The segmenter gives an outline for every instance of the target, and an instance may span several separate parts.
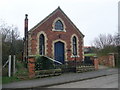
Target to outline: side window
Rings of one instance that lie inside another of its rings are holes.
[[[73,55],[77,55],[77,39],[74,35],[72,42],[73,41],[72,43],[73,47]]]
[[[43,34],[41,34],[39,38],[39,54],[41,55],[45,55],[45,38]]]

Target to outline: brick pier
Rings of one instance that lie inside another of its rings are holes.
[[[31,78],[35,76],[35,57],[33,56],[29,56],[28,59],[28,65],[29,77]]]

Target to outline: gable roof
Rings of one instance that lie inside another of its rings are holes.
[[[48,17],[51,17],[55,12],[60,11],[66,18],[66,20],[67,18],[69,22],[70,20],[70,22],[73,26],[73,27],[77,29],[77,30],[80,34],[80,36],[81,34],[83,38],[84,36],[80,31],[74,24],[68,17],[61,9],[59,6],[57,9],[56,9],[50,14],[46,17],[40,22],[28,31],[28,32],[32,32],[34,30],[43,23],[47,20],[50,18]]]

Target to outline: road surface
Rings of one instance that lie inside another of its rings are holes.
[[[53,77],[41,78],[34,79],[32,80],[28,80],[16,82],[5,84],[2,85],[2,88],[35,88],[46,87],[50,86],[55,85],[65,84],[69,82],[70,83],[83,80],[87,80],[91,78],[100,77],[108,75],[118,74],[118,69],[113,68],[109,68],[107,69],[103,69],[89,72],[79,73],[63,73],[62,75]],[[93,82],[95,82],[94,79]],[[82,85],[81,83],[80,85]],[[75,87],[77,87],[76,85]],[[79,87],[79,84],[78,85]]]
[[[86,80],[77,82],[64,84],[61,85],[51,86],[47,88],[118,88],[118,74],[112,74],[114,75],[105,76],[97,78]]]

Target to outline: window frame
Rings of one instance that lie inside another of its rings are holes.
[[[72,56],[77,56],[77,38],[74,36],[72,39],[73,50],[72,54],[74,55]]]
[[[57,18],[53,21],[52,27],[53,27],[52,31],[57,31],[66,32],[65,28],[66,30],[66,27],[64,21],[59,17]],[[55,25],[57,21],[60,21],[61,22],[63,26],[63,30],[57,29],[55,29]]]
[[[64,30],[64,27],[62,22],[60,21],[62,20],[57,20],[55,23],[55,30],[62,30],[60,31]]]
[[[71,39],[71,58],[76,57],[80,57],[79,53],[80,55],[80,52],[79,50],[81,49],[79,47],[80,45],[78,36],[76,34],[72,34],[71,37],[70,41]],[[73,55],[73,37],[76,37],[76,43],[77,45],[76,44],[77,48],[77,55]]]
[[[39,39],[39,54],[41,55],[45,55],[45,38],[44,34],[40,34]],[[41,41],[41,39],[42,39],[42,40]],[[41,52],[41,50],[42,50],[42,51]]]

